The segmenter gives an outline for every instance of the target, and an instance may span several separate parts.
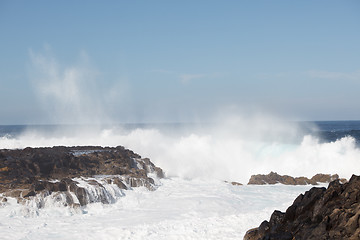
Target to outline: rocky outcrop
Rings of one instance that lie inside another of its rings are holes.
[[[271,216],[269,221],[265,221],[257,228],[249,230],[243,238],[247,240],[270,239],[296,240],[307,239],[360,239],[360,177],[353,175],[348,183],[342,184],[337,180],[330,183],[327,189],[314,187],[310,190],[298,196],[290,207],[285,212],[275,211]]]
[[[343,178],[339,178],[339,175],[337,174],[332,175],[328,174],[315,174],[311,179],[311,181],[315,182],[324,183],[328,183],[338,179],[341,183],[345,183],[347,180]]]
[[[83,205],[94,202],[112,203],[116,194],[121,194],[121,189],[129,189],[142,186],[154,191],[156,187],[154,178],[160,178],[164,177],[164,173],[160,168],[155,166],[148,158],[141,158],[141,156],[120,146],[115,148],[105,147],[63,147],[41,148],[27,148],[20,150],[0,150],[0,202],[6,202],[6,197],[13,197],[18,199],[18,203],[37,197],[39,198],[39,205],[41,208],[41,199],[51,195],[61,200],[64,205]]]
[[[339,179],[339,177],[337,174],[332,175],[330,174],[317,174],[310,179],[306,177],[296,177],[296,178],[286,175],[280,175],[275,172],[270,172],[269,174],[265,175],[260,174],[256,175],[252,175],[248,183],[250,185],[256,185],[275,184],[279,183],[287,185],[308,185],[306,184],[316,185],[319,183],[328,183],[334,180],[338,179],[343,183],[346,182],[346,179]]]
[[[233,181],[231,182],[225,181],[225,183],[228,183],[234,186],[242,186],[244,185],[238,182]]]

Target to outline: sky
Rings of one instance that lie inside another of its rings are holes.
[[[157,1],[14,1],[0,0],[0,124],[38,124],[112,122],[122,123],[147,122],[182,122],[205,121],[213,116],[229,112],[238,112],[243,115],[258,113],[269,113],[293,120],[360,120],[360,1],[280,1],[211,1]]]

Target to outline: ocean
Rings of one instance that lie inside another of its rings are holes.
[[[8,203],[0,205],[0,229],[2,239],[241,239],[247,230],[257,226],[264,220],[268,220],[272,212],[276,209],[284,211],[300,193],[309,190],[312,186],[292,186],[276,185],[254,186],[246,184],[252,174],[266,174],[272,171],[285,175],[311,177],[318,173],[338,174],[342,177],[347,178],[360,172],[360,121],[283,122],[272,119],[232,119],[219,123],[199,124],[195,123],[179,124],[123,124],[95,126],[91,125],[53,125],[37,126],[31,125],[9,126],[0,126],[0,149],[52,146],[58,145],[69,146],[87,145],[110,146],[122,145],[145,157],[149,157],[153,163],[164,170],[166,178],[157,180],[158,187],[157,191],[149,191],[144,188],[136,188],[124,191],[114,204],[93,203],[79,209],[57,206],[50,198],[45,208],[38,209],[35,204],[20,205],[10,198]],[[224,181],[235,181],[245,184],[244,186],[234,186]]]

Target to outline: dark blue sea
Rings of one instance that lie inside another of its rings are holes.
[[[346,136],[350,136],[354,138],[355,139],[358,146],[359,146],[360,140],[360,121],[322,121],[318,122],[314,122],[318,128],[319,129],[315,132],[313,134],[317,135],[322,141],[327,142],[332,142],[340,139]]]

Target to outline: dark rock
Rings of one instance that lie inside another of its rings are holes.
[[[107,147],[90,146],[68,147],[57,146],[49,148],[27,148],[20,150],[0,150],[0,192],[5,196],[17,198],[21,203],[25,197],[27,198],[40,194],[48,195],[52,193],[63,193],[63,195],[55,194],[60,198],[65,197],[67,204],[71,205],[75,204],[70,193],[73,192],[78,199],[81,206],[96,200],[108,204],[110,200],[105,195],[106,190],[104,186],[97,181],[84,179],[98,175],[111,175],[107,178],[107,182],[116,184],[121,189],[128,189],[128,187],[135,187],[144,186],[151,190],[155,190],[154,181],[148,174],[152,174],[162,178],[164,174],[161,168],[157,167],[147,158],[142,159],[141,156],[120,146],[115,148]],[[93,186],[100,191],[99,198],[91,197],[84,187],[79,187],[77,182],[71,179],[77,177],[83,177],[85,182]]]
[[[270,227],[274,228],[280,224],[281,224],[284,218],[284,214],[285,215],[283,212],[275,210],[273,214],[271,216],[270,220],[269,227],[272,226]],[[271,226],[270,224],[271,222]]]
[[[339,177],[337,174],[332,175],[328,174],[317,174],[310,179],[306,177],[296,177],[296,178],[286,175],[280,175],[275,172],[270,172],[269,174],[265,175],[260,174],[256,175],[252,175],[248,183],[250,185],[258,185],[271,184],[275,184],[279,183],[287,185],[308,185],[306,184],[316,185],[319,183],[328,183],[336,179],[339,179]],[[346,179],[340,179],[342,183],[346,182]]]
[[[32,196],[35,196],[36,195],[35,191],[31,191],[28,193],[24,196],[23,195],[24,198]]]
[[[272,214],[269,222],[264,221],[258,228],[252,229],[247,232],[244,238],[248,240],[257,239],[360,239],[360,177],[353,175],[348,183],[342,184],[338,179],[330,183],[327,189],[315,187],[297,197],[292,205],[283,213],[276,211]]]
[[[317,185],[317,182],[316,182],[311,179],[306,178],[308,177],[296,177],[295,180],[295,184],[293,185],[306,185],[310,184],[313,185]]]
[[[270,225],[268,221],[264,220],[266,221],[263,221],[260,225],[258,229],[258,233],[261,234],[262,234],[266,233],[269,229]]]
[[[235,181],[231,182],[232,185],[237,186],[241,186],[244,185],[238,182],[233,182]]]
[[[45,189],[44,183],[40,182],[38,182],[34,184],[34,191],[40,191]]]
[[[80,187],[75,183],[77,182],[72,182],[69,186],[69,190],[75,194],[75,195],[78,199],[81,206],[86,205],[88,203],[86,190],[84,188]]]
[[[116,185],[121,189],[127,189],[126,185],[123,183],[121,179],[117,178],[111,178],[113,179],[109,179],[109,183],[112,183]]]
[[[229,183],[234,186],[241,186],[244,185],[238,182],[234,182],[236,181],[231,182],[225,181],[225,183]]]
[[[275,184],[280,183],[288,185],[295,185],[296,183],[295,179],[292,177],[285,175],[284,176],[280,175],[275,172],[270,172],[269,174],[265,175],[257,174],[259,175],[252,175],[250,179],[248,184],[262,185],[267,184]]]
[[[243,239],[246,240],[256,240],[260,239],[260,235],[261,236],[259,232],[259,228],[254,228],[249,230],[248,230],[245,235]]]
[[[327,182],[331,182],[335,180],[339,179],[339,178],[338,174],[330,175],[332,174],[318,174],[314,175],[311,179],[312,181],[317,182],[325,183]]]

